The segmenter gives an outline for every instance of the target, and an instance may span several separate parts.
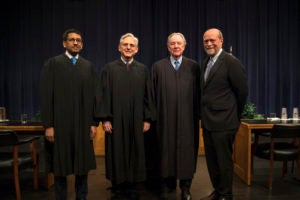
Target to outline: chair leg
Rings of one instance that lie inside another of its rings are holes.
[[[33,185],[35,190],[38,190],[39,187],[38,182],[39,167],[38,166],[37,153],[34,147],[34,143],[35,145],[34,140],[30,145],[32,159],[33,161]]]
[[[39,170],[38,165],[35,165],[34,167],[34,171],[33,180],[34,190],[38,190],[39,188],[39,182],[38,178],[39,176],[38,177]]]
[[[254,165],[253,161],[254,161],[253,157],[254,157],[253,153],[251,153],[251,174],[255,173],[254,172]]]
[[[251,146],[251,173],[252,175],[254,171],[254,167],[253,167],[254,165],[253,160],[254,162],[254,157],[256,149],[259,139],[259,135],[255,134],[254,139],[254,141],[252,145]]]
[[[16,198],[17,200],[21,200],[20,184],[19,181],[19,175],[18,158],[18,146],[14,146],[13,154],[14,158],[13,164],[14,166],[14,178],[15,186]]]
[[[272,184],[273,170],[273,160],[270,160],[270,164],[269,175],[269,189],[272,190]]]
[[[295,162],[297,163],[296,166],[297,166],[296,173],[296,177],[299,177],[300,180],[300,153],[299,155],[299,159]]]
[[[272,190],[272,181],[273,173],[274,157],[274,140],[272,137],[270,145],[270,159],[269,174],[269,190]]]
[[[288,162],[287,161],[283,161],[282,172],[281,180],[282,179],[284,179],[287,173],[287,164]]]
[[[293,160],[291,166],[291,174],[294,174],[294,170],[295,160]]]

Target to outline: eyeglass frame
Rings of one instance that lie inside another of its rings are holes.
[[[84,41],[80,38],[67,38],[66,41],[71,42],[75,42],[76,40],[77,43],[81,43]]]

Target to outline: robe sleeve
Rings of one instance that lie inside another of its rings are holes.
[[[99,92],[98,90],[97,99],[98,97],[97,104],[97,116],[102,122],[105,121],[112,121],[113,116],[112,111],[112,107],[111,103],[112,99],[111,91],[110,78],[109,73],[108,66],[107,64],[101,72],[100,77],[100,85],[98,88]]]
[[[150,74],[148,69],[146,69],[146,77],[145,81],[146,81],[145,85],[144,102],[144,121],[146,121],[150,122],[155,121],[156,117],[155,111],[153,94],[151,84],[152,86],[151,81]]]
[[[44,127],[53,127],[54,125],[53,117],[54,115],[53,110],[54,112],[53,99],[53,67],[51,67],[51,60],[48,60],[44,65],[41,72],[40,79],[40,94],[41,116]]]

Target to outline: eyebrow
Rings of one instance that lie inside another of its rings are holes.
[[[129,46],[133,47],[137,45],[133,43],[122,43],[120,44],[126,46],[131,45]]]
[[[215,42],[217,40],[215,39],[205,39],[207,40],[202,40],[206,43],[210,41],[211,42]]]

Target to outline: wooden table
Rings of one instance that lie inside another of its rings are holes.
[[[30,121],[26,124],[21,124],[20,121],[9,121],[7,122],[0,122],[0,129],[7,129],[14,130],[19,135],[38,135],[43,136],[45,130],[41,122],[37,121]],[[94,147],[95,155],[97,155],[104,156],[105,154],[105,141],[104,143],[105,138],[101,123],[100,123],[98,127],[97,128],[97,132],[96,136],[94,140]],[[202,134],[202,130],[203,129],[199,128],[199,148],[198,155],[203,155],[205,154]],[[52,173],[48,173],[48,174],[45,178],[46,184],[45,184],[48,189],[54,182],[54,178]],[[201,124],[199,124],[199,127],[201,127]]]
[[[43,135],[44,133],[44,129],[41,123],[42,122],[36,121],[32,121],[27,123],[29,124],[21,124],[20,121],[8,121],[6,122],[1,122],[0,125],[0,129],[8,129],[16,131],[17,133],[27,135],[25,134],[36,135]]]
[[[233,152],[234,170],[235,174],[239,176],[247,185],[251,185],[251,178],[252,180],[251,173],[251,167],[252,163],[251,157],[251,153],[252,135],[255,130],[267,130],[265,131],[272,129],[273,125],[279,123],[283,123],[280,121],[273,122],[265,119],[260,120],[260,119],[256,120],[244,120],[242,121],[235,139]],[[288,121],[284,123],[294,123]],[[299,125],[299,122],[295,123]]]
[[[30,121],[26,124],[21,124],[20,121],[9,121],[7,122],[1,122],[0,125],[0,129],[5,130],[3,129],[14,130],[19,135],[36,135],[43,136],[44,134],[44,127],[43,127],[41,122],[37,121]],[[48,190],[54,183],[54,178],[53,173],[46,173],[45,180],[45,186]]]

